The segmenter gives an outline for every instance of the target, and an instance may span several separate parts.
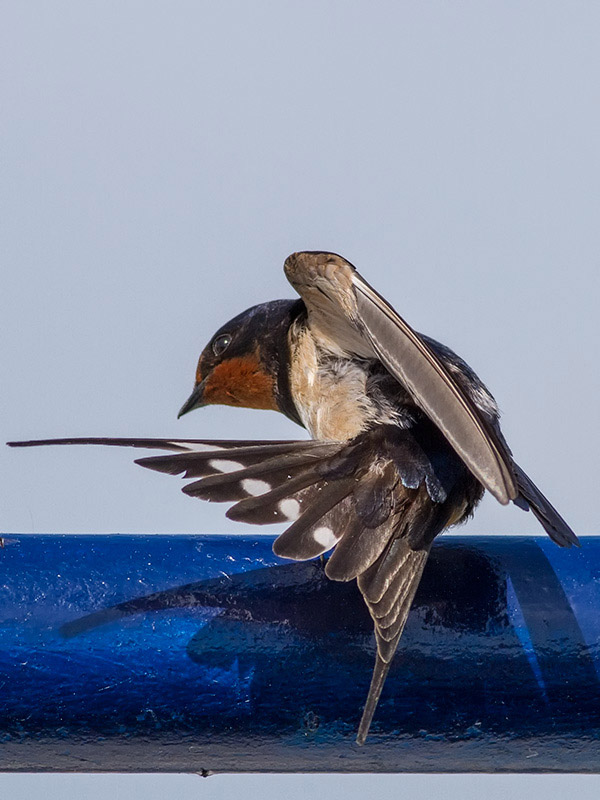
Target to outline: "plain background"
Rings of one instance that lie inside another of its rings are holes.
[[[455,348],[491,387],[504,413],[504,431],[517,457],[579,533],[596,533],[598,422],[598,312],[600,253],[600,6],[590,2],[285,2],[52,0],[1,3],[0,68],[2,121],[1,210],[2,435],[7,439],[76,435],[287,438],[305,435],[279,414],[222,408],[202,409],[176,422],[175,415],[192,388],[196,357],[217,327],[250,304],[293,295],[280,266],[294,249],[323,249],[341,252],[416,327]],[[128,452],[68,448],[28,451],[2,450],[1,529],[8,532],[232,532],[244,529],[225,520],[222,507],[198,503],[180,494],[177,480],[137,469]],[[552,800],[575,790],[581,800],[598,796],[595,776],[219,776],[205,781],[193,776],[0,776],[0,793],[10,798],[206,798],[325,794],[333,800],[375,794],[450,798],[539,796]],[[486,499],[467,531],[482,533],[541,533],[534,518]]]

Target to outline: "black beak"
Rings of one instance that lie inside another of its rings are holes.
[[[204,386],[204,380],[196,385],[190,396],[181,408],[177,416],[178,419],[192,410],[204,406],[203,398]]]

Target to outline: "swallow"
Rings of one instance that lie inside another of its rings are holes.
[[[377,652],[371,683],[357,734],[357,742],[363,745],[435,536],[469,518],[487,489],[502,505],[512,502],[524,510],[531,510],[553,541],[562,548],[579,544],[574,532],[515,461],[500,429],[498,405],[476,373],[448,347],[415,331],[345,258],[331,252],[299,252],[287,257],[283,270],[301,299],[266,302],[242,312],[217,331],[199,356],[193,390],[178,416],[210,404],[277,410],[308,430],[311,440],[289,441],[168,440],[160,439],[65,439],[10,443],[19,446],[42,444],[101,444],[163,449],[170,453],[137,459],[138,465],[193,480],[182,489],[188,495],[210,501],[234,503],[226,513],[230,519],[259,525],[284,522],[289,526],[274,542],[274,553],[287,559],[308,560],[332,551],[325,565],[326,576],[335,581],[356,581],[373,621]]]

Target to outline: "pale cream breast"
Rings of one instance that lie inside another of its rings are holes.
[[[362,365],[348,358],[333,358],[318,350],[308,328],[293,325],[290,334],[291,361],[290,387],[293,400],[303,423],[313,438],[323,439],[346,440],[354,437],[367,428],[373,416],[372,405],[366,394],[366,383],[367,375]]]

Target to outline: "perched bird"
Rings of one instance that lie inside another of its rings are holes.
[[[363,744],[435,536],[470,516],[487,488],[502,505],[512,501],[524,510],[531,509],[551,538],[563,548],[578,543],[575,534],[514,460],[500,430],[498,408],[491,394],[467,364],[446,346],[415,332],[343,257],[329,252],[300,252],[289,256],[283,269],[301,299],[268,302],[248,309],[218,330],[199,357],[194,389],[178,416],[210,403],[278,410],[309,431],[312,441],[230,441],[130,439],[66,439],[12,444],[93,443],[165,449],[176,452],[137,460],[147,468],[195,479],[182,489],[188,495],[212,501],[235,502],[226,515],[233,520],[261,524],[286,521],[292,524],[273,543],[276,555],[297,560],[311,559],[333,549],[324,570],[333,581],[356,580],[374,622],[378,656],[356,740]]]

